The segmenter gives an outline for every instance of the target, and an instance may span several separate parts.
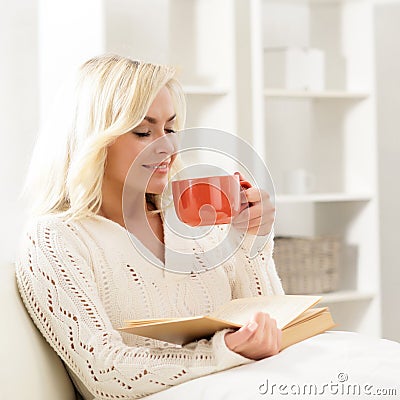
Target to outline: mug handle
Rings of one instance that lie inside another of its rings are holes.
[[[242,189],[244,190],[252,187],[252,186],[248,181],[244,180],[242,180],[240,176],[242,175],[238,172],[235,172],[234,175],[238,175],[239,177],[240,184]]]
[[[245,190],[246,189],[248,189],[252,187],[252,186],[249,182],[244,180],[240,180],[240,182],[241,188]]]

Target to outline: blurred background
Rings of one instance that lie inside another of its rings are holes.
[[[115,53],[146,61],[176,65],[187,96],[188,106],[187,127],[207,126],[231,132],[248,141],[266,162],[274,181],[276,194],[276,263],[287,293],[322,293],[341,330],[351,330],[400,341],[400,321],[396,309],[400,302],[399,226],[400,222],[399,200],[400,142],[396,136],[400,131],[400,1],[336,0],[119,0],[0,0],[0,100],[1,104],[0,163],[2,194],[0,200],[1,220],[1,264],[10,263],[14,258],[25,217],[19,196],[38,129],[45,119],[59,86],[70,73],[90,57],[104,53]]]

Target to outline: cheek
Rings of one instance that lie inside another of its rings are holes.
[[[120,142],[114,144],[110,147],[108,151],[106,169],[106,173],[109,178],[123,182],[131,169],[137,169],[136,167],[139,163],[133,163],[142,149],[137,146],[133,146],[128,143]]]

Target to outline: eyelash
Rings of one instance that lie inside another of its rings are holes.
[[[150,132],[132,132],[139,137],[146,137],[150,135]]]
[[[132,132],[139,137],[146,137],[150,136],[150,131],[146,132]],[[164,130],[168,133],[175,133],[176,131],[172,129],[166,129]]]

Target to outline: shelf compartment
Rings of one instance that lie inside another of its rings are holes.
[[[185,85],[183,88],[185,94],[188,95],[202,95],[219,96],[223,96],[229,94],[229,90],[225,87],[212,86],[194,85]]]
[[[328,5],[333,4],[337,4],[355,2],[361,2],[365,0],[265,0],[266,3],[276,3],[299,4],[320,4],[324,5],[324,4]]]
[[[293,203],[307,203],[330,202],[362,202],[369,201],[374,197],[367,193],[356,193],[352,194],[342,193],[310,193],[312,194],[296,195],[276,195],[276,203],[284,204]]]
[[[371,292],[366,292],[354,290],[340,290],[333,292],[328,293],[316,294],[323,297],[319,304],[327,304],[345,302],[372,300],[375,296],[375,293]]]
[[[359,101],[367,99],[371,95],[367,92],[354,92],[335,90],[327,90],[318,92],[310,91],[298,91],[282,89],[269,89],[264,89],[264,96],[267,98],[288,98],[309,99],[313,99],[320,100],[318,99],[335,100],[350,100]]]

